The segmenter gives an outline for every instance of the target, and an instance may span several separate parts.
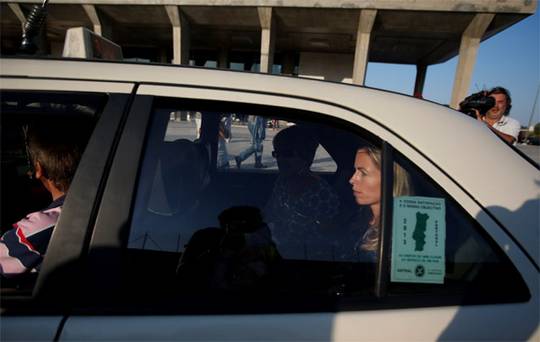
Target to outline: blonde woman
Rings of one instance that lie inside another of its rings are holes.
[[[355,246],[355,254],[364,255],[371,261],[376,261],[379,241],[379,233],[381,222],[381,150],[371,147],[362,147],[357,150],[354,165],[354,173],[349,182],[352,186],[353,194],[357,204],[369,208],[370,215],[368,215],[367,228],[361,239]],[[394,163],[394,172],[393,197],[408,195],[412,193],[412,189],[409,174],[398,164]]]

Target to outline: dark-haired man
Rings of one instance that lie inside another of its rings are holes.
[[[477,113],[477,119],[484,122],[491,129],[504,140],[510,144],[516,143],[520,130],[520,123],[515,119],[508,117],[511,107],[511,99],[509,91],[502,87],[495,87],[489,91],[487,95],[493,97],[495,100],[495,105],[487,112],[485,116],[482,116]]]
[[[36,125],[28,128],[27,135],[27,147],[29,158],[34,170],[34,175],[51,195],[52,203],[45,209],[31,213],[13,225],[13,229],[6,232],[0,239],[0,274],[7,275],[14,275],[39,270],[53,230],[58,220],[65,197],[78,164],[81,154],[81,137],[67,131],[65,127]]]

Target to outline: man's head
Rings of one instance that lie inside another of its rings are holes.
[[[76,127],[78,125],[57,124],[53,125],[41,124],[28,125],[27,134],[27,146],[30,159],[35,171],[36,178],[41,180],[42,182],[49,191],[54,190],[60,193],[67,192],[78,165],[86,139],[86,134],[82,134],[81,130]]]
[[[495,106],[486,113],[486,116],[490,119],[494,120],[498,120],[504,115],[508,115],[510,111],[511,107],[511,98],[510,94],[508,90],[502,87],[495,87],[488,92],[488,96],[494,97],[495,101]]]
[[[282,130],[274,137],[273,142],[274,151],[272,155],[276,158],[279,170],[283,174],[295,174],[309,169],[314,159],[317,148],[319,144],[316,139],[308,128],[295,125]]]

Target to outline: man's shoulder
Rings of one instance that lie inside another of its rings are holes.
[[[517,135],[518,135],[521,128],[521,125],[519,121],[513,118],[506,116],[500,127],[500,130],[505,133],[513,135],[517,140]]]
[[[493,127],[499,129],[499,130],[504,129],[510,128],[514,129],[516,128],[520,129],[521,127],[520,122],[517,120],[513,118],[506,116],[502,116],[500,119],[493,124]]]
[[[24,218],[14,224],[14,228],[6,232],[0,239],[0,256],[2,256],[0,263],[0,273],[5,274],[18,274],[37,269],[40,267],[43,257],[46,252],[52,233],[60,215],[61,210],[61,206],[49,207],[43,210],[30,213]]]
[[[511,117],[507,116],[505,116],[504,119],[505,122],[506,120],[506,124],[512,125],[515,126],[521,126],[519,121]]]
[[[45,230],[49,229],[55,226],[57,222],[61,212],[63,206],[58,206],[54,207],[49,207],[43,210],[30,213],[24,218],[20,220],[14,224],[14,228],[21,230],[24,236],[28,237],[41,232]]]
[[[499,131],[500,132],[505,134],[510,135],[516,140],[517,140],[521,127],[521,126],[518,120],[511,118],[507,116],[503,116],[493,127]]]

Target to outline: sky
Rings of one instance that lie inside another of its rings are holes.
[[[512,100],[512,107],[510,116],[518,120],[522,126],[527,126],[531,117],[534,102],[540,87],[540,31],[539,8],[536,13],[501,32],[484,41],[480,45],[468,94],[498,86],[503,86],[511,92]],[[412,95],[415,81],[416,69],[415,65],[404,65],[369,63],[367,71],[365,84],[371,87],[385,89]],[[457,56],[444,63],[428,66],[423,96],[426,99],[447,105],[450,101],[458,59]],[[532,118],[532,125],[540,122],[540,98],[538,98]]]

